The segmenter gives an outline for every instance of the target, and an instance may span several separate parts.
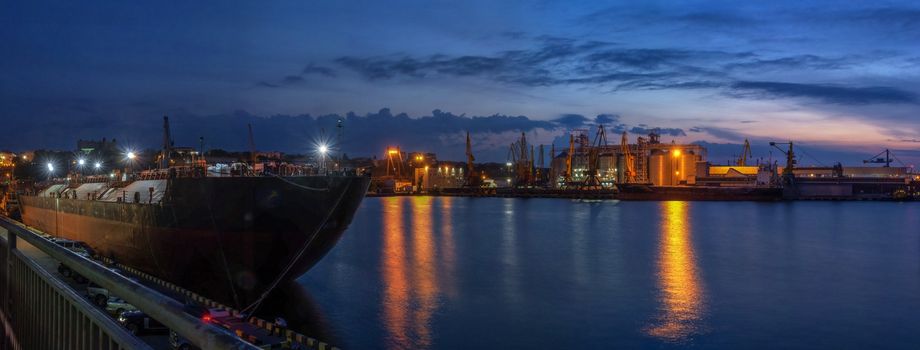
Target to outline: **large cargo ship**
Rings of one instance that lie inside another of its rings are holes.
[[[124,182],[61,183],[52,185],[34,194],[21,196],[22,222],[52,235],[85,242],[99,255],[148,272],[186,287],[219,297],[234,294],[244,298],[257,294],[277,278],[288,280],[301,276],[333,247],[349,224],[369,185],[369,177],[340,175],[285,177],[263,176],[215,177],[178,177],[172,171],[164,175]]]
[[[182,167],[171,166],[168,157],[161,168],[123,177],[75,178],[68,181],[51,182],[20,197],[22,222],[51,235],[84,242],[98,255],[152,274],[198,292],[229,303],[242,303],[255,298],[274,282],[295,279],[312,267],[334,246],[350,223],[369,186],[370,178],[355,172],[319,175],[287,176],[250,171],[231,173],[213,173],[203,163]],[[167,123],[166,144],[163,154],[170,155]]]

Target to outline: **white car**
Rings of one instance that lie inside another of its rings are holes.
[[[117,316],[121,314],[126,311],[133,311],[138,310],[136,307],[120,298],[118,297],[112,296],[108,298],[106,306],[106,311],[112,314]]]

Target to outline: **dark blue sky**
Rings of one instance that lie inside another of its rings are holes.
[[[549,143],[570,129],[602,122],[614,129],[639,132],[652,127],[666,128],[665,140],[737,144],[745,138],[753,139],[758,156],[767,156],[766,140],[797,140],[825,163],[841,160],[853,164],[889,146],[908,164],[920,161],[920,5],[913,2],[774,1],[761,3],[702,1],[596,2],[402,1],[164,2],[142,6],[121,2],[4,2],[0,14],[1,117],[6,128],[0,148],[21,149],[44,147],[71,148],[77,138],[115,137],[139,147],[157,145],[161,115],[171,115],[178,144],[193,144],[203,134],[211,147],[245,149],[245,123],[254,123],[258,148],[305,153],[322,133],[332,135],[336,119],[346,118],[346,152],[354,155],[380,153],[386,144],[438,152],[442,157],[461,159],[464,131],[473,131],[479,159],[503,161],[513,134],[524,131],[537,142]],[[711,146],[713,159],[724,162],[738,146]]]

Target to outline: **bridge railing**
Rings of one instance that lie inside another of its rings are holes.
[[[87,300],[16,248],[17,240],[21,239],[68,266],[77,273],[125,300],[202,349],[256,349],[256,347],[229,333],[206,323],[184,312],[182,304],[152,289],[145,287],[45,239],[26,227],[5,217],[0,217],[0,228],[7,230],[7,238],[0,241],[0,316],[6,341],[0,344],[1,349],[151,349],[148,345],[132,335]]]

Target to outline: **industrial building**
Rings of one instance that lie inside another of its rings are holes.
[[[591,181],[592,175],[605,187],[624,183],[649,184],[656,186],[695,185],[698,164],[705,158],[705,147],[694,144],[661,143],[659,134],[653,131],[646,136],[638,136],[635,143],[629,143],[627,134],[623,133],[620,144],[607,144],[601,131],[596,134],[595,141],[591,142],[587,130],[577,130],[572,135],[569,148],[552,158],[550,171],[554,188],[572,188]]]

